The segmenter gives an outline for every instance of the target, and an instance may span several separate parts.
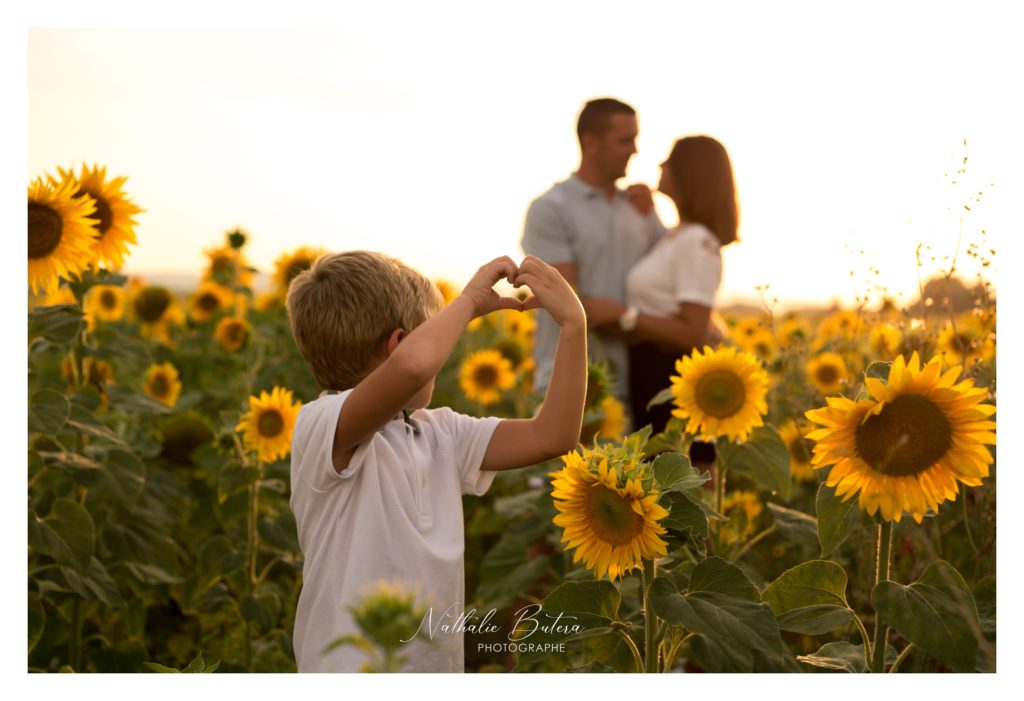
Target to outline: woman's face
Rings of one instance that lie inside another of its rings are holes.
[[[657,190],[662,193],[671,198],[674,198],[674,185],[669,167],[668,166],[668,158],[660,166],[661,170],[661,174]]]

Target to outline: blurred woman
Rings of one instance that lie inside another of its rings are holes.
[[[608,298],[591,297],[583,300],[589,323],[599,333],[624,336],[630,341],[629,368],[631,410],[635,429],[651,423],[655,432],[662,431],[671,415],[671,402],[647,409],[646,405],[657,393],[670,385],[669,375],[676,374],[675,361],[706,343],[714,345],[722,338],[722,329],[712,321],[715,297],[722,277],[721,247],[737,241],[738,204],[730,159],[723,145],[709,136],[691,136],[678,140],[661,166],[661,178],[657,189],[674,201],[680,221],[631,270],[626,280],[627,305]],[[707,461],[707,455],[693,455],[694,461]]]

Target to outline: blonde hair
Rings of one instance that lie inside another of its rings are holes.
[[[343,390],[355,386],[381,362],[382,346],[395,329],[402,328],[410,332],[444,305],[441,293],[431,281],[397,259],[369,251],[351,251],[321,255],[311,267],[294,278],[288,289],[286,307],[296,345],[321,388]]]

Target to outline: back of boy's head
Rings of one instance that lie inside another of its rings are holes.
[[[394,258],[367,251],[322,254],[309,269],[295,276],[288,289],[286,306],[296,344],[321,388],[344,390],[355,386],[383,360],[386,342],[394,330],[400,328],[411,331],[443,306],[443,299],[438,289],[426,277]]]

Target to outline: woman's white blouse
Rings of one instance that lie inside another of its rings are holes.
[[[721,281],[722,265],[719,239],[702,224],[688,224],[668,232],[631,270],[626,280],[627,302],[642,313],[652,316],[667,317],[677,315],[681,301],[713,308],[716,293]]]

